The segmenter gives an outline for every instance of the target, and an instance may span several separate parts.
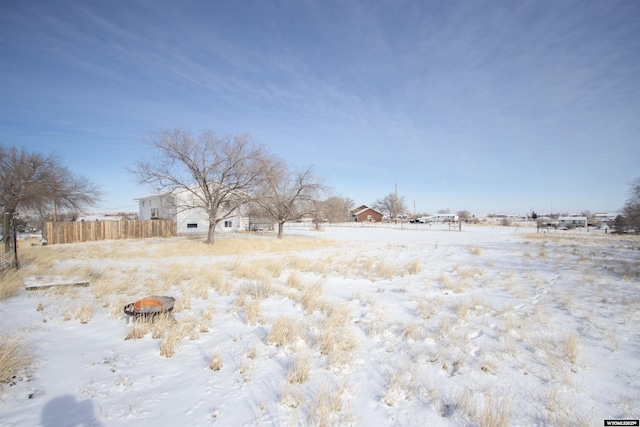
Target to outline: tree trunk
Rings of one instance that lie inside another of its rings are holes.
[[[278,239],[282,239],[283,238],[284,226],[284,222],[279,222],[278,225],[278,233],[277,237]]]
[[[11,220],[12,226],[12,239],[13,243],[14,259],[14,267],[17,271],[19,268],[18,256],[17,243],[17,228],[15,218],[12,218],[12,222]]]
[[[11,250],[11,244],[9,239],[10,233],[10,228],[11,220],[10,222],[11,214],[7,212],[5,212],[3,216],[3,234],[4,248],[5,246],[4,252],[7,253]]]
[[[214,222],[210,222],[209,225],[208,233],[206,243],[209,244],[214,244],[215,238],[215,229],[216,223]]]

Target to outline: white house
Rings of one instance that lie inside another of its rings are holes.
[[[156,194],[133,199],[139,202],[139,217],[141,220],[164,219],[174,219],[176,222],[178,234],[204,234],[208,233],[209,225],[208,213],[202,208],[197,207],[193,208],[187,208],[195,204],[188,202],[196,196],[186,190],[182,189],[178,189],[171,192]],[[216,232],[231,232],[244,231],[248,229],[248,218],[242,215],[240,211],[236,211],[235,213],[217,224]]]
[[[435,215],[418,218],[417,220],[422,223],[441,222],[458,222],[460,217],[456,214],[437,214]]]
[[[586,216],[573,216],[569,217],[558,217],[558,227],[587,227],[587,220],[588,220]]]

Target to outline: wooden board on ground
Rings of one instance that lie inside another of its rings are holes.
[[[30,276],[25,279],[25,289],[30,291],[35,290],[39,290],[52,288],[69,287],[88,287],[91,283],[88,281],[80,280],[76,278],[63,277],[57,276]]]

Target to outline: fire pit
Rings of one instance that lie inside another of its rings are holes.
[[[130,316],[153,316],[158,314],[171,312],[174,308],[175,298],[167,296],[151,296],[149,297],[143,298],[132,303],[127,304],[124,308],[124,313]]]

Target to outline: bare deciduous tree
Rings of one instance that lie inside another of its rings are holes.
[[[176,208],[180,211],[195,209],[201,209],[206,213],[209,223],[207,243],[214,243],[216,225],[232,216],[248,201],[248,196],[258,181],[264,174],[263,170],[265,153],[262,147],[253,145],[250,138],[246,135],[238,136],[216,137],[212,131],[205,131],[197,138],[187,131],[176,129],[150,132],[146,140],[153,150],[153,159],[139,161],[131,171],[136,175],[141,183],[150,184],[160,191],[186,191],[190,196],[183,199]]]
[[[456,213],[458,216],[460,221],[467,222],[471,221],[472,217],[472,215],[469,211],[465,210],[461,210]]]
[[[53,206],[53,217],[56,223],[59,211],[74,212],[78,212],[82,211],[84,207],[93,205],[102,193],[100,189],[86,177],[74,175],[67,167],[59,166],[52,171],[51,178],[45,185],[47,193],[50,194],[51,201],[50,202]]]
[[[352,217],[351,213],[356,203],[351,199],[338,196],[333,196],[321,202],[321,210],[320,210],[322,221],[326,221],[332,223],[348,222],[352,221]]]
[[[392,220],[397,222],[399,215],[407,211],[407,208],[404,197],[398,196],[394,193],[391,193],[381,199],[378,199],[374,204],[374,209],[382,213],[387,215]]]
[[[625,220],[628,226],[633,227],[636,233],[640,232],[640,176],[631,182],[629,192],[630,196],[627,200],[623,208],[623,212],[625,216]]]
[[[59,159],[52,155],[47,156],[37,153],[31,153],[22,148],[0,146],[0,203],[3,213],[5,235],[10,227],[14,235],[15,266],[18,267],[17,249],[15,243],[16,231],[14,217],[20,212],[25,213],[31,211],[43,213],[47,212],[51,206],[56,206],[66,210],[78,211],[97,202],[101,196],[101,192],[96,185],[86,178],[75,175],[66,167],[62,165]],[[9,250],[11,243],[9,239],[5,239],[5,250]]]
[[[326,187],[311,167],[306,169],[291,171],[284,161],[276,157],[272,157],[267,160],[264,169],[268,171],[256,193],[254,201],[259,205],[266,215],[278,223],[278,238],[283,238],[284,224],[288,221],[295,221],[306,215],[314,216],[319,207],[317,202],[324,191],[326,191]]]

